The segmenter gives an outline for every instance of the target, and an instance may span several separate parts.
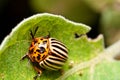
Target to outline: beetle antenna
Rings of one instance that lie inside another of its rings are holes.
[[[34,37],[38,29],[38,25],[35,30],[34,35],[31,29],[30,32],[30,34],[33,40],[34,38]]]
[[[34,35],[35,35],[38,29],[38,25],[35,30]]]
[[[32,38],[33,39],[34,39],[34,35],[32,31],[30,29],[30,34]]]
[[[50,31],[48,31],[48,36],[47,34],[46,38],[50,38]]]

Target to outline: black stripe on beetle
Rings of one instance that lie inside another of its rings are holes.
[[[65,60],[64,59],[56,58],[52,57],[54,58],[50,57],[49,59],[61,62],[65,62]]]
[[[67,58],[67,56],[60,52],[55,49],[53,49],[54,52],[59,55],[63,56],[63,58]]]
[[[45,61],[43,62],[44,64],[43,63],[44,67],[48,68],[49,70],[49,68],[53,70],[55,70],[59,69],[52,66],[50,65],[52,64],[50,64]]]
[[[53,45],[51,46],[59,49],[60,49],[60,50],[65,52],[66,54],[67,52],[67,51],[59,46],[57,45]]]
[[[66,46],[59,42],[51,42],[52,46],[54,44],[58,44],[62,46],[67,49]]]

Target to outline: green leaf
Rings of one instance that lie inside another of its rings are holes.
[[[92,65],[92,62],[90,66],[84,69],[79,70],[75,73],[70,76],[66,79],[64,80],[120,80],[119,74],[120,75],[119,73],[120,69],[119,70],[120,62],[118,61],[109,61],[105,60],[96,65]],[[63,78],[59,78],[58,80],[62,80],[65,78],[61,77]]]
[[[61,16],[57,15],[56,15],[45,13],[41,14],[38,14],[28,18],[19,23],[6,38],[5,38],[0,46],[0,63],[1,67],[0,72],[0,78],[6,80],[32,80],[36,73],[31,64],[28,64],[28,60],[26,58],[24,61],[20,61],[21,57],[27,53],[30,45],[31,39],[30,32],[29,32],[30,30],[34,31],[36,27],[39,27],[37,32],[36,33],[35,37],[45,36],[50,32],[51,37],[53,37],[59,40],[64,43],[67,47],[69,51],[69,56],[68,60],[64,66],[63,67],[64,72],[68,71],[70,68],[71,67],[75,66],[80,63],[83,63],[84,61],[88,61],[98,55],[98,53],[102,51],[104,48],[103,38],[101,34],[97,39],[93,40],[87,38],[86,33],[89,32],[90,29],[91,28],[86,25],[80,23],[76,23],[68,20]],[[61,72],[59,71],[54,71],[44,70],[42,74],[38,79],[39,80],[52,80],[56,79],[61,76]],[[76,39],[75,37],[75,33],[79,34],[77,35],[82,35],[81,37]],[[76,79],[80,77],[75,77]]]
[[[119,61],[116,61],[115,58],[119,57],[118,54],[120,54],[120,49],[119,51],[120,45],[120,39],[119,41],[115,43],[109,47],[107,48],[99,54],[99,55],[92,59],[88,61],[83,62],[78,64],[71,69],[66,72],[56,80],[77,80],[75,79],[79,80],[77,79],[82,80],[118,80],[120,79],[119,77],[120,73],[119,75],[120,67],[119,69],[120,64]]]

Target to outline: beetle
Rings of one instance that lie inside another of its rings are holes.
[[[24,55],[21,59],[21,60],[25,60],[23,59],[28,58],[32,64],[34,68],[37,72],[37,74],[38,75],[34,76],[34,80],[36,80],[38,76],[40,76],[42,73],[43,69],[54,70],[60,70],[67,60],[68,58],[68,50],[66,46],[61,42],[54,38],[52,38],[51,39],[50,34],[46,36],[40,37],[36,37],[36,38],[34,37],[36,32],[38,28],[38,26],[35,30],[35,31],[34,35],[32,31],[30,31],[31,38],[32,36],[32,41],[30,46],[29,49],[28,53]]]

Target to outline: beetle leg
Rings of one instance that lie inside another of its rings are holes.
[[[34,69],[37,71],[37,75],[35,77],[34,75],[34,80],[36,80],[38,76],[39,77],[42,73],[42,70],[38,68],[35,66],[34,65]]]
[[[19,60],[25,60],[23,59],[28,58],[28,54],[26,54]]]

